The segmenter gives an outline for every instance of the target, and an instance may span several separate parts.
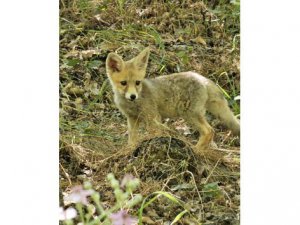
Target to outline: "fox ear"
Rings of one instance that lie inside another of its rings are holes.
[[[146,70],[147,66],[150,53],[150,48],[148,47],[146,48],[136,57],[134,61],[137,68],[137,69],[142,70]]]
[[[124,66],[124,62],[120,56],[115,53],[109,53],[106,60],[106,69],[108,74],[111,74],[115,72],[119,72],[123,70]]]

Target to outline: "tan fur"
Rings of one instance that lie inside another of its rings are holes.
[[[162,76],[152,79],[145,79],[146,70],[150,51],[147,47],[136,57],[128,61],[124,62],[120,56],[114,53],[109,54],[106,61],[106,67],[108,76],[114,91],[114,99],[117,106],[123,114],[127,117],[129,137],[129,144],[136,144],[138,135],[138,129],[141,123],[145,123],[147,128],[150,130],[162,129],[161,122],[163,118],[182,118],[200,132],[201,136],[196,146],[199,150],[206,149],[213,138],[213,129],[208,123],[205,117],[206,110],[222,120],[227,127],[231,129],[235,134],[239,134],[240,130],[239,120],[237,120],[229,108],[227,102],[219,88],[210,80],[194,72],[185,72]],[[135,81],[142,81],[138,86]],[[122,81],[126,81],[126,85],[121,84]]]

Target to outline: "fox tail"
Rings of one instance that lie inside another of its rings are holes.
[[[218,118],[232,131],[234,135],[240,135],[240,121],[235,117],[233,113],[230,109],[227,102],[222,93],[219,89],[218,87],[213,87],[214,90],[212,96],[207,103],[207,110],[211,113]]]

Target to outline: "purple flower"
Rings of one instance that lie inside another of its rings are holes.
[[[81,203],[85,205],[89,204],[88,203],[87,197],[93,194],[95,192],[92,190],[84,190],[82,186],[80,185],[78,186],[76,186],[71,189],[71,193],[66,197],[67,200],[73,203]]]
[[[59,213],[59,220],[69,220],[75,218],[77,215],[77,211],[73,208],[72,207],[68,208],[65,210],[61,207],[60,206]]]
[[[136,225],[138,221],[138,220],[134,218],[127,214],[128,213],[124,210],[120,210],[119,212],[111,214],[110,217],[111,220],[113,225]]]

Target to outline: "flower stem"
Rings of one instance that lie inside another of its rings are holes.
[[[76,206],[77,209],[79,213],[81,221],[84,225],[85,222],[83,212],[82,204],[81,203],[77,203]]]

